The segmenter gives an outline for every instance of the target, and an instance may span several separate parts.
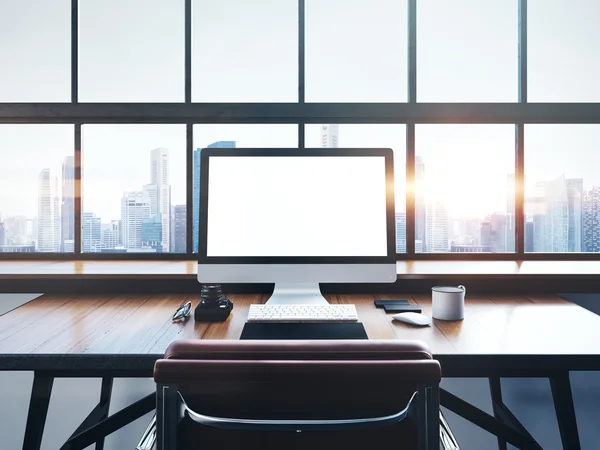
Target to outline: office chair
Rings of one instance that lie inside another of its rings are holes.
[[[439,384],[441,377],[440,366],[423,343],[416,341],[346,341],[223,341],[181,340],[170,344],[163,359],[155,363],[154,376],[157,386],[157,450],[244,448],[311,448],[352,448],[439,449]]]

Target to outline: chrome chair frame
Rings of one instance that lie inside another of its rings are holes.
[[[400,422],[408,417],[414,418],[418,424],[419,434],[419,450],[439,450],[440,444],[439,385],[420,385],[405,407],[397,413],[388,416],[353,419],[321,420],[262,420],[238,418],[225,418],[204,415],[190,409],[175,384],[165,384],[157,383],[157,450],[177,450],[177,425],[186,416],[197,423],[216,428],[235,430],[312,432],[310,431],[339,431],[375,428],[391,425]]]

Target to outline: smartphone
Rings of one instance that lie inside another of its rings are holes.
[[[383,307],[386,313],[390,313],[411,312],[420,313],[422,312],[421,308],[417,305],[407,304],[387,304]]]
[[[404,299],[400,299],[400,300],[395,299],[393,300],[375,300],[374,304],[376,308],[381,308],[385,306],[383,305],[390,305],[394,304],[401,305],[408,305],[409,301]]]

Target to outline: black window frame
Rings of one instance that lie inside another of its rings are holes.
[[[293,103],[193,103],[191,98],[192,36],[192,0],[185,0],[184,40],[185,50],[185,101],[178,103],[79,103],[78,98],[78,14],[79,0],[71,0],[71,101],[64,103],[0,103],[0,124],[74,124],[75,196],[74,207],[75,253],[0,253],[0,260],[12,259],[57,260],[98,260],[113,259],[150,260],[196,260],[198,254],[193,252],[193,124],[298,124],[298,148],[305,148],[305,125],[330,123],[341,124],[404,124],[406,128],[406,236],[406,253],[396,254],[399,260],[600,260],[600,253],[525,253],[524,179],[525,124],[600,124],[600,103],[529,103],[527,99],[527,0],[518,0],[518,101],[511,103],[418,103],[417,98],[417,0],[407,0],[408,14],[408,94],[406,103],[305,103],[305,0],[298,0],[298,101]],[[81,143],[81,127],[85,124],[160,124],[186,124],[186,220],[187,238],[186,253],[134,254],[102,254],[82,252]],[[513,124],[515,129],[515,253],[415,253],[415,206],[414,187],[415,175],[415,128],[416,124]]]

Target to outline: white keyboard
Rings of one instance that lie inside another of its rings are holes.
[[[355,305],[347,304],[317,305],[274,305],[252,304],[250,307],[247,322],[314,322],[318,323],[335,322],[357,322],[358,318],[355,307]]]

